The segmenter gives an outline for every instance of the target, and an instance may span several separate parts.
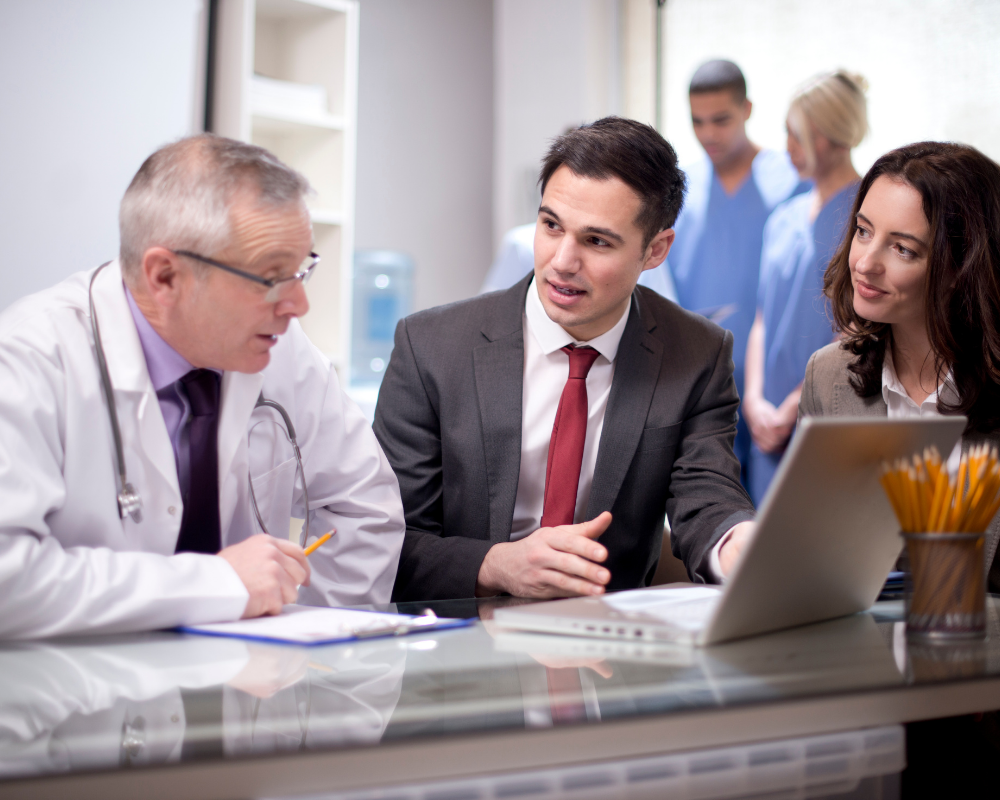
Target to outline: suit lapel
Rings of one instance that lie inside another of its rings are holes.
[[[663,344],[649,334],[643,320],[637,295],[633,294],[632,309],[617,352],[614,376],[605,416],[587,511],[585,519],[590,519],[613,506],[633,458],[644,428],[652,398],[658,380],[662,358]]]
[[[885,417],[889,414],[881,393],[865,398],[859,397],[852,387],[847,383],[834,384],[831,411],[834,416],[875,417]]]
[[[492,315],[485,322],[481,331],[487,342],[473,350],[476,389],[481,419],[489,499],[489,538],[492,543],[509,541],[520,469],[524,349],[522,316],[526,294],[532,275],[530,275],[499,297]]]

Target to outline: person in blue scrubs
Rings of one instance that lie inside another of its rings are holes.
[[[536,222],[514,227],[504,235],[500,247],[489,272],[480,290],[479,294],[508,288],[534,270],[534,251],[533,247]],[[655,268],[644,271],[639,279],[638,284],[652,289],[664,297],[676,302],[677,296],[667,261]]]
[[[864,79],[841,70],[812,79],[794,95],[787,118],[788,153],[800,176],[813,180],[814,188],[777,206],[764,226],[756,316],[747,344],[743,408],[753,439],[750,455],[750,494],[756,505],[762,501],[795,426],[801,387],[810,355],[835,339],[831,317],[823,291],[823,274],[844,237],[860,178],[851,161],[851,151],[867,133],[867,115]]]
[[[693,129],[706,154],[701,160],[685,168],[689,191],[675,226],[676,237],[669,261],[680,305],[709,318],[733,332],[736,386],[743,388],[745,347],[755,314],[763,230],[767,217],[777,205],[795,193],[807,189],[786,154],[761,148],[748,139],[745,127],[753,106],[747,97],[745,79],[739,67],[730,61],[718,60],[705,63],[696,70],[690,82],[689,93]],[[734,449],[742,465],[744,486],[748,485],[750,437],[741,410]]]

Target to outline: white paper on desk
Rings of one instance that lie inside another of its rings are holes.
[[[633,590],[611,593],[602,598],[604,603],[619,612],[629,614],[641,614],[654,617],[682,630],[694,632],[701,630],[707,623],[721,596],[721,588],[707,586]]]
[[[414,618],[406,615],[362,611],[350,609],[285,605],[281,615],[262,617],[234,622],[188,626],[181,629],[186,632],[241,638],[251,640],[262,640],[304,644],[312,644],[353,639],[360,633],[403,623]],[[445,627],[456,621],[441,619]]]

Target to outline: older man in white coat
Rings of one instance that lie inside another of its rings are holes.
[[[163,147],[144,162],[121,201],[121,259],[17,302],[0,315],[0,639],[143,630],[277,613],[285,602],[338,605],[389,601],[403,537],[403,513],[396,479],[362,414],[341,392],[331,364],[307,339],[295,319],[309,310],[303,284],[315,266],[304,179],[261,148],[204,134]],[[336,528],[336,535],[307,561],[300,546],[287,540],[291,517],[306,518],[309,537]],[[119,466],[113,428],[119,426],[123,463]],[[287,438],[297,433],[302,469]],[[108,386],[103,386],[98,358],[106,359]],[[290,427],[264,399],[281,404]]]

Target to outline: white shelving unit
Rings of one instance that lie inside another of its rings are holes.
[[[308,200],[312,217],[316,251],[323,258],[308,287],[311,309],[301,324],[314,343],[329,356],[344,380],[349,375],[355,175],[358,42],[358,0],[220,0],[217,21],[213,125],[215,133],[259,144],[305,175],[317,193]]]

